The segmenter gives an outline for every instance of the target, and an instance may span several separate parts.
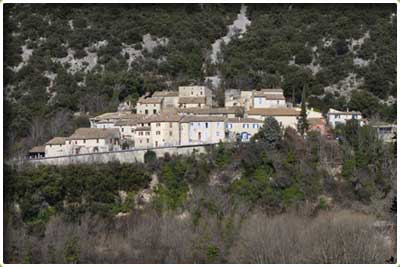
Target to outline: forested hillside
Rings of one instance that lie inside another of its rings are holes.
[[[5,4],[4,9],[4,54],[5,134],[7,147],[6,151],[14,154],[33,145],[39,144],[53,136],[69,134],[75,127],[88,124],[86,115],[116,110],[119,102],[127,98],[134,99],[145,92],[168,88],[175,89],[178,85],[192,83],[199,84],[206,83],[206,77],[216,77],[221,80],[215,91],[220,98],[225,88],[251,89],[281,85],[287,98],[294,94],[298,102],[302,86],[306,83],[311,87],[308,100],[310,106],[326,111],[328,107],[357,109],[367,116],[380,116],[383,120],[393,121],[396,114],[396,84],[396,6],[391,4],[334,5],[288,4],[261,5],[248,4],[245,15],[251,23],[244,32],[233,35],[229,43],[222,45],[216,63],[210,60],[214,42],[228,34],[229,27],[237,18],[242,6],[231,4],[145,4],[107,5]],[[81,116],[72,116],[76,112],[81,112]]]
[[[341,136],[341,142],[329,140],[315,132],[310,132],[305,140],[290,127],[283,132],[275,119],[269,117],[260,132],[252,138],[251,143],[220,144],[204,154],[194,153],[188,157],[168,155],[156,160],[154,152],[147,152],[144,164],[111,162],[106,164],[80,164],[65,166],[5,166],[4,181],[4,262],[9,263],[358,263],[384,263],[395,259],[396,243],[396,144],[384,144],[378,138],[375,130],[369,126],[361,127],[354,121],[336,129],[335,136]]]

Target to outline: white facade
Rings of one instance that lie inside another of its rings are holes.
[[[181,145],[202,144],[213,143],[217,143],[221,141],[225,141],[225,118],[209,117],[204,117],[200,118],[189,116],[181,121]]]
[[[360,122],[360,126],[362,126],[366,123],[362,120],[362,115],[360,112],[354,111],[340,111],[332,109],[329,109],[327,116],[328,124],[333,128],[340,124],[346,124],[348,120],[354,119]]]
[[[228,133],[230,141],[234,141],[238,139],[239,138],[242,142],[246,142],[250,141],[250,138],[256,134],[262,126],[264,121],[255,119],[247,118],[235,118],[233,119],[228,119],[226,123],[226,130]]]

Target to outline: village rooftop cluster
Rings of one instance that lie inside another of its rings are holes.
[[[125,150],[130,149],[150,149],[160,147],[173,147],[191,145],[207,145],[222,142],[233,142],[237,141],[246,142],[262,127],[265,119],[270,116],[275,118],[282,128],[291,127],[297,130],[297,124],[300,108],[292,107],[291,103],[287,103],[282,90],[278,88],[246,91],[232,89],[225,91],[225,107],[216,107],[213,102],[214,98],[212,91],[207,86],[180,86],[177,91],[156,91],[151,95],[147,94],[139,98],[134,108],[129,101],[125,103],[125,110],[111,113],[105,113],[90,119],[90,128],[79,128],[70,137],[54,137],[43,146],[35,147],[29,151],[28,159],[43,158]],[[319,131],[323,135],[327,135],[327,128],[343,124],[352,119],[357,120],[361,126],[367,122],[358,111],[338,111],[330,108],[325,119],[321,113],[308,108],[307,115],[311,130]]]

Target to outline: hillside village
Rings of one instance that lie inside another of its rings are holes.
[[[225,107],[217,107],[213,101],[214,99],[212,91],[207,86],[180,86],[178,91],[159,91],[141,96],[134,107],[128,100],[119,111],[111,113],[105,113],[90,119],[90,128],[79,128],[69,137],[54,137],[42,146],[33,147],[29,152],[28,158],[32,159],[64,156],[135,149],[147,149],[163,147],[175,147],[193,145],[203,145],[216,144],[220,142],[247,142],[256,134],[263,125],[265,119],[270,116],[275,118],[282,128],[292,127],[296,130],[300,109],[287,102],[282,90],[277,88],[245,91],[231,89],[225,92]],[[316,130],[322,135],[329,138],[329,128],[334,128],[339,124],[343,124],[352,119],[356,119],[361,127],[369,122],[357,111],[341,111],[330,109],[325,118],[321,113],[312,109],[307,109],[307,118],[309,125],[309,130]],[[394,125],[381,125],[379,129],[382,137],[390,141],[395,129]]]

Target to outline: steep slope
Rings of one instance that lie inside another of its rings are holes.
[[[282,86],[287,97],[292,97],[293,91],[298,102],[301,90],[305,83],[309,85],[309,104],[324,111],[329,107],[358,109],[368,116],[378,115],[387,120],[394,120],[396,116],[396,72],[396,6],[391,4],[369,5],[331,5],[247,4],[184,4],[152,5],[148,4],[104,5],[7,4],[4,8],[4,60],[5,116],[6,140],[22,148],[42,142],[50,136],[66,133],[74,128],[76,123],[85,124],[84,119],[76,117],[78,121],[74,124],[73,114],[77,112],[94,114],[102,112],[116,110],[119,103],[126,98],[134,100],[144,92],[176,87],[181,84],[214,82],[218,95],[222,97],[224,88],[237,88],[246,89],[277,86]],[[20,140],[25,140],[21,147]]]

